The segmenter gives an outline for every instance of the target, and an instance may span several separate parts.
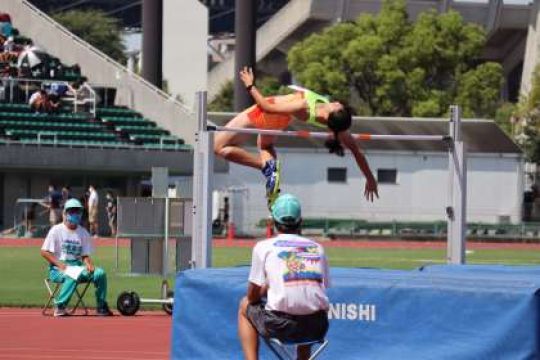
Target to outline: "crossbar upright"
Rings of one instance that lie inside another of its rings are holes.
[[[328,132],[292,131],[226,127],[208,123],[207,115],[206,92],[197,92],[198,112],[198,126],[195,138],[194,156],[193,191],[193,213],[194,219],[191,267],[204,268],[211,266],[212,214],[213,166],[214,162],[213,139],[214,132],[232,132],[257,135],[267,135],[306,138],[327,138],[332,135]],[[448,144],[449,165],[448,202],[446,209],[447,223],[447,263],[460,264],[465,263],[466,206],[467,176],[466,163],[466,148],[461,133],[461,119],[458,105],[450,106],[449,135],[410,135],[388,134],[352,134],[354,138],[360,141],[394,140],[401,141],[442,141]]]

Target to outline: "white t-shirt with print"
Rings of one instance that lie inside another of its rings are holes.
[[[328,310],[328,298],[325,290],[329,285],[329,278],[328,263],[322,246],[312,240],[293,234],[281,234],[274,238],[258,242],[253,250],[252,260],[249,281],[257,286],[269,285],[267,296],[266,309],[283,312],[295,315],[304,315],[311,314],[320,310]]]
[[[72,260],[79,260],[83,256],[92,254],[92,240],[90,235],[87,230],[80,226],[79,226],[74,230],[69,229],[63,222],[52,227],[49,231],[45,239],[41,249],[53,253],[55,257],[61,261]]]

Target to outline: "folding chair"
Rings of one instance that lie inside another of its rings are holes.
[[[323,339],[305,342],[285,343],[276,338],[263,338],[265,342],[272,352],[276,355],[279,360],[297,360],[297,350],[298,346],[309,346],[318,345],[316,351],[310,356],[309,360],[314,360],[321,354],[328,344],[328,339]]]
[[[92,281],[81,281],[77,283],[74,295],[76,297],[76,301],[74,306],[68,313],[72,316],[80,306],[83,310],[85,315],[88,315],[88,309],[83,299]],[[44,281],[46,288],[48,292],[48,298],[46,303],[42,309],[42,315],[48,315],[48,310],[51,306],[56,295],[63,283],[64,282],[52,282],[49,278],[45,278]],[[79,286],[83,285],[82,291],[79,291]]]

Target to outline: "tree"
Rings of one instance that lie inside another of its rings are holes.
[[[126,61],[124,53],[125,47],[122,42],[120,30],[117,19],[113,17],[107,16],[104,12],[97,10],[74,10],[55,14],[54,13],[53,18],[73,33],[90,44],[94,46],[112,58],[122,63]]]
[[[485,41],[485,32],[480,26],[465,23],[458,12],[452,11],[442,14],[431,11],[420,14],[414,23],[408,19],[404,0],[385,0],[379,15],[362,15],[354,22],[337,24],[309,37],[292,47],[288,55],[289,69],[301,84],[318,92],[332,95],[336,100],[347,101],[351,100],[358,113],[367,115],[418,116],[440,116],[446,114],[449,105],[457,101],[462,105],[467,115],[478,117],[493,117],[499,104],[499,91],[502,80],[502,67],[495,63],[479,63],[479,57]]]
[[[540,162],[540,64],[536,66],[532,75],[531,84],[531,89],[527,95],[521,95],[516,111],[513,114],[516,119],[516,139],[524,150],[529,160],[537,163]]]

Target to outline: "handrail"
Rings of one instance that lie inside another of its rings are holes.
[[[36,14],[70,38],[82,47],[94,53],[115,67],[117,70],[128,73],[131,77],[145,86],[150,90],[157,93],[165,99],[178,105],[189,114],[192,113],[191,109],[181,102],[149,82],[139,75],[131,71],[98,49],[90,45],[85,41],[71,32],[65,27],[52,19],[49,16],[27,1],[23,0],[22,4],[27,7]]]
[[[62,99],[65,101],[72,101],[74,105],[74,112],[77,113],[78,95],[83,88],[87,90],[90,94],[89,98],[83,98],[82,100],[86,102],[87,99],[93,104],[90,113],[95,116],[97,104],[97,96],[95,90],[87,83],[82,84],[80,89],[75,89],[70,86],[69,82],[64,80],[48,79],[19,78],[8,77],[10,78],[0,78],[0,80],[9,84],[10,92],[10,96],[9,103],[15,103],[13,97],[14,93],[13,89],[16,84],[22,83],[22,85],[26,85],[24,90],[25,96],[25,101],[28,101],[29,97],[29,92],[28,83],[36,83],[42,90],[44,85],[54,84],[53,83],[66,85],[74,94],[71,96],[67,96]]]

